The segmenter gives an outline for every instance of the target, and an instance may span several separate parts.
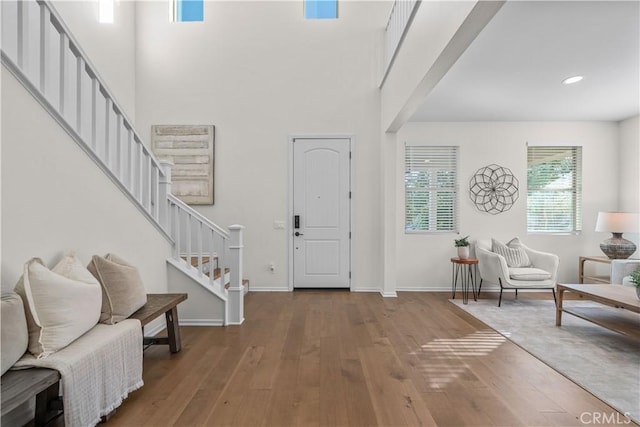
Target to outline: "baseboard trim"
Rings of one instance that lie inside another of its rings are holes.
[[[221,319],[179,319],[179,326],[215,326],[217,327],[224,326],[224,321]]]
[[[385,292],[381,290],[379,292],[383,297],[388,298],[393,298],[398,296],[396,291],[389,292]]]
[[[224,326],[224,321],[221,319],[179,319],[179,326],[213,326],[217,327]],[[154,327],[150,328],[145,327],[145,336],[154,336],[165,329],[166,329],[166,325],[163,321],[163,323]]]
[[[445,286],[412,288],[414,287],[398,287],[395,291],[385,292],[379,288],[354,288],[350,289],[351,292],[368,293],[379,293],[384,297],[397,297],[397,292],[451,292],[451,285],[447,285]],[[253,287],[248,291],[252,293],[257,292],[293,292],[287,288],[264,287],[256,288]],[[483,284],[482,292],[499,292],[500,288],[496,286]],[[520,289],[520,291],[535,291],[535,289]],[[460,291],[460,284],[456,290]],[[245,285],[245,294],[247,289]],[[505,290],[509,290],[509,288],[505,288]]]
[[[166,324],[167,323],[163,322],[153,326],[152,324],[149,328],[149,326],[145,326],[145,330],[144,335],[152,337],[156,335],[163,330],[166,329]]]
[[[352,287],[351,292],[363,292],[374,293],[380,293],[382,292],[380,288],[353,288]]]
[[[399,287],[395,290],[398,292],[452,292],[452,285],[444,285],[446,286],[428,287]],[[484,294],[484,292],[499,292],[500,290],[499,285],[487,284],[483,284],[481,290]],[[458,293],[461,289],[461,285],[459,282],[456,290]],[[505,288],[506,291],[510,288]]]
[[[226,325],[229,326],[237,326],[242,325],[245,319],[243,318],[238,322],[230,322]]]

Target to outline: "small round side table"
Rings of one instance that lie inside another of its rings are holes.
[[[451,258],[452,266],[452,299],[455,299],[455,294],[459,277],[461,281],[461,287],[463,300],[463,304],[468,304],[468,297],[469,285],[471,285],[474,301],[477,301],[476,287],[478,259],[472,258],[463,259],[456,257]]]

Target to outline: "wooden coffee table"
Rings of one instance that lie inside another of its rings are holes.
[[[636,313],[640,313],[640,302],[633,287],[628,287],[620,285],[604,284],[557,284],[558,293],[556,315],[556,326],[561,326],[562,313],[565,312],[589,321],[616,332],[640,339],[640,317],[630,321],[628,317],[618,315],[621,313],[606,313],[597,307],[563,307],[563,300],[564,292],[569,292],[578,295],[580,299],[590,300],[605,305],[627,310]]]

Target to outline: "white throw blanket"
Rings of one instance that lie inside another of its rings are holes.
[[[100,417],[108,414],[120,405],[130,392],[143,386],[142,375],[143,355],[141,323],[137,320],[128,319],[113,325],[98,324],[67,347],[42,359],[38,359],[27,353],[14,367],[38,367],[54,369],[60,371],[63,398],[65,426],[94,426],[100,421]]]

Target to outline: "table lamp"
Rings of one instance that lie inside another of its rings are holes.
[[[599,212],[598,215],[595,231],[600,232],[612,232],[612,237],[603,241],[600,245],[601,250],[611,259],[625,259],[632,255],[636,250],[636,245],[632,242],[622,237],[623,232],[638,232],[640,218],[637,213],[615,212]]]

